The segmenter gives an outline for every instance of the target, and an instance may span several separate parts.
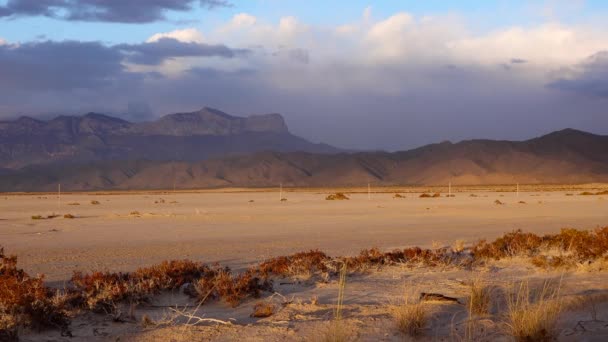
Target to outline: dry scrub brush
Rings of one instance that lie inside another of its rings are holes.
[[[499,259],[517,256],[529,256],[535,265],[545,267],[557,267],[605,263],[608,259],[608,226],[591,231],[564,229],[558,234],[541,236],[516,230],[490,242],[480,241],[471,248],[465,248],[459,242],[452,248],[425,249],[414,247],[384,252],[376,248],[364,250],[355,256],[333,258],[317,250],[269,259],[243,272],[234,273],[228,268],[186,260],[166,261],[160,264],[127,273],[95,272],[89,274],[75,273],[64,295],[59,296],[45,286],[42,277],[32,278],[16,267],[16,258],[6,256],[0,252],[0,309],[1,317],[0,335],[13,336],[19,327],[67,326],[66,309],[83,308],[95,311],[114,312],[118,303],[139,303],[162,291],[183,288],[185,292],[203,302],[207,300],[223,300],[235,307],[248,298],[257,298],[265,291],[272,291],[274,278],[289,277],[319,277],[324,281],[339,275],[343,265],[351,272],[361,272],[371,268],[389,265],[404,265],[410,267],[471,267],[477,263],[482,263],[489,259]],[[513,331],[522,330],[517,318],[539,308],[530,302],[523,301],[523,297],[514,297],[511,319]],[[475,313],[485,313],[488,295],[483,287],[475,287],[470,290]],[[423,307],[407,306],[401,316],[406,317],[418,316]],[[540,304],[545,310],[543,321],[549,322],[552,306]],[[562,254],[556,257],[550,257],[541,253],[548,250],[558,250]]]
[[[339,192],[337,193],[328,195],[326,198],[326,200],[349,200],[349,196],[348,198],[344,193]]]
[[[40,329],[52,327],[59,328],[66,332],[69,322],[64,307],[63,297],[59,296],[57,292],[46,287],[42,276],[33,278],[21,269],[17,268],[17,258],[13,256],[5,256],[4,251],[0,246],[0,340],[16,340],[18,330],[23,327],[28,327],[36,329]]]

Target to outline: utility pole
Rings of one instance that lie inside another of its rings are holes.
[[[517,183],[517,185],[516,196],[519,197],[519,183]]]
[[[369,182],[368,184],[368,200],[372,199],[371,198],[371,186]]]
[[[282,181],[280,184],[280,200],[281,202],[283,198],[282,193]]]
[[[61,185],[59,182],[58,187],[58,208],[60,208],[61,202]]]
[[[449,182],[448,193],[448,197],[452,197],[451,192],[451,181]]]

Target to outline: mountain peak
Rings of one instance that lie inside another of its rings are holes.
[[[531,140],[542,141],[553,140],[557,139],[562,140],[570,140],[584,138],[596,137],[596,135],[591,133],[571,128],[566,128],[561,130],[555,131]]]
[[[107,115],[99,113],[91,112],[90,112],[86,114],[81,118],[86,119],[100,121],[110,122],[123,123],[127,123],[129,122],[120,118]]]

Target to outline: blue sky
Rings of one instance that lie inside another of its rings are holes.
[[[371,1],[361,0],[339,1],[309,0],[233,0],[233,7],[209,9],[197,8],[189,12],[169,12],[168,16],[172,21],[143,24],[127,24],[88,22],[70,22],[41,17],[20,17],[13,19],[0,21],[0,37],[11,42],[22,42],[45,39],[60,40],[97,40],[110,43],[128,42],[132,43],[142,41],[157,32],[164,32],[186,27],[196,27],[205,33],[239,13],[247,13],[270,22],[276,22],[283,16],[295,16],[307,23],[317,25],[333,25],[347,23],[359,18],[366,7],[371,7],[376,17],[387,17],[394,13],[404,11],[417,16],[427,16],[451,14],[461,17],[467,21],[469,29],[476,31],[489,31],[506,26],[528,26],[549,19],[571,24],[594,22],[601,23],[608,15],[608,1],[596,0],[579,1],[575,0],[534,1],[514,0],[491,1],[475,0],[445,1],[437,0],[401,0]],[[1,5],[9,0],[0,0]],[[548,14],[549,8],[554,13]]]
[[[217,0],[105,0],[101,6],[94,0],[66,0],[60,9],[41,7],[42,2],[19,0],[0,0],[0,120],[25,115],[46,118],[58,115],[77,115],[91,111],[124,117],[129,120],[151,120],[167,113],[193,111],[207,105],[240,116],[273,112],[283,113],[291,131],[314,141],[355,148],[403,149],[448,139],[453,141],[472,138],[524,139],[567,127],[608,134],[608,10],[608,0],[412,1],[231,0],[232,5],[209,9],[198,4]],[[163,11],[187,6],[194,5],[190,11]]]

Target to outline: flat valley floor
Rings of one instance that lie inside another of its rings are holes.
[[[166,260],[187,258],[208,263],[216,262],[239,269],[275,256],[316,249],[333,256],[353,255],[366,248],[377,247],[384,250],[414,246],[427,247],[450,246],[457,240],[463,240],[469,245],[481,239],[491,240],[516,228],[540,234],[557,232],[562,228],[590,229],[608,225],[608,195],[583,196],[579,194],[587,188],[561,186],[557,187],[531,187],[518,193],[494,188],[454,189],[455,197],[448,198],[444,188],[440,198],[419,198],[426,189],[384,189],[380,192],[366,193],[367,189],[342,189],[351,200],[328,201],[326,195],[336,192],[330,189],[284,190],[282,202],[278,190],[238,191],[87,193],[62,194],[59,201],[57,194],[9,194],[0,196],[0,243],[8,254],[17,254],[20,266],[31,274],[45,273],[47,281],[60,283],[70,278],[73,272],[97,270],[129,271]],[[63,218],[68,213],[75,218]],[[39,214],[43,219],[32,219]]]
[[[590,229],[608,226],[608,195],[603,195],[607,185],[581,186],[526,186],[517,194],[512,187],[453,188],[454,197],[446,197],[447,189],[429,188],[383,188],[369,193],[364,189],[342,189],[258,190],[219,190],[211,191],[92,193],[58,194],[5,194],[0,197],[0,244],[7,254],[17,254],[19,266],[31,274],[45,274],[49,285],[62,288],[74,271],[130,271],[171,259],[191,259],[209,264],[217,262],[239,271],[271,257],[318,249],[332,256],[350,256],[372,247],[389,250],[414,246],[439,248],[446,246],[471,245],[481,239],[491,240],[517,229],[539,234],[556,233],[562,228]],[[496,261],[490,260],[472,268],[449,266],[428,267],[409,263],[399,263],[348,274],[342,286],[335,275],[324,281],[317,276],[275,279],[272,292],[264,292],[261,298],[247,298],[235,308],[222,301],[208,301],[202,306],[178,289],[162,293],[138,304],[121,303],[113,314],[76,311],[71,318],[70,337],[57,330],[25,330],[20,337],[22,341],[330,341],[337,326],[344,330],[341,340],[374,341],[402,341],[409,337],[397,328],[395,317],[424,291],[455,297],[457,302],[425,302],[421,304],[427,318],[417,340],[448,341],[511,341],[505,314],[505,292],[521,290],[521,284],[540,289],[548,284],[558,287],[563,309],[556,323],[555,338],[560,341],[606,341],[608,337],[608,276],[606,259],[571,269],[543,269],[533,266],[528,259],[513,257]],[[470,318],[466,303],[476,282],[492,290],[489,313]],[[263,319],[250,316],[260,304],[272,307],[272,315]],[[337,191],[343,191],[350,200],[326,200],[326,196]],[[420,198],[423,192],[431,194],[440,191],[441,195],[435,198]],[[344,305],[336,305],[341,290],[344,294]],[[334,319],[336,310],[342,310],[343,320]],[[594,195],[580,195],[587,190]]]

